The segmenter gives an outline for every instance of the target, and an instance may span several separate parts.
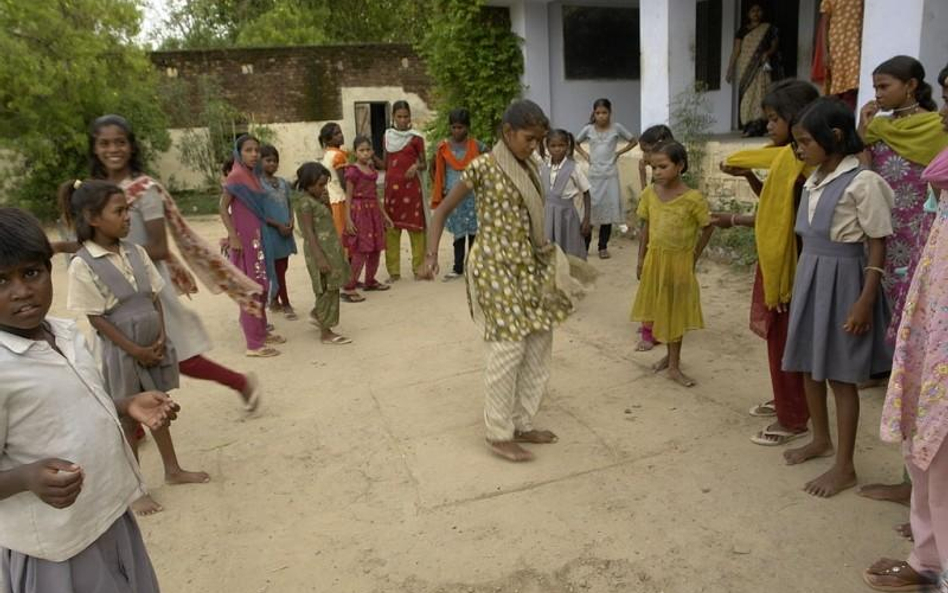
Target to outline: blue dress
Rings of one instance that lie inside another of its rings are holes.
[[[283,224],[289,224],[292,220],[290,201],[290,188],[288,183],[284,178],[276,177],[278,184],[277,188],[270,184],[268,180],[261,178],[260,182],[267,195],[264,206],[264,211],[266,218],[274,220]],[[297,253],[297,249],[294,236],[285,237],[274,227],[264,224],[263,231],[267,236],[265,243],[271,251],[273,260],[285,258]]]
[[[478,229],[474,191],[468,193],[462,201],[448,217],[445,224],[446,228],[457,239],[476,234]],[[457,170],[450,166],[445,166],[445,191],[446,195],[460,180],[462,172]],[[462,160],[466,153],[466,146],[460,146],[450,143],[451,152],[457,160]],[[478,150],[482,155],[488,150],[486,146],[478,141]]]

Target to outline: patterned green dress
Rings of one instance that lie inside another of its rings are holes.
[[[485,154],[474,160],[462,174],[462,180],[473,189],[477,197],[478,236],[469,254],[465,272],[472,316],[483,323],[485,341],[521,341],[531,333],[550,330],[571,312],[572,304],[566,296],[548,290],[554,283],[555,272],[553,266],[539,259],[530,238],[530,217],[522,196],[515,185],[504,173],[491,154]]]
[[[332,271],[328,274],[322,274],[312,254],[312,249],[304,233],[304,255],[308,271],[311,278],[314,295],[319,296],[328,291],[338,291],[348,280],[350,273],[350,268],[333,222],[332,212],[328,204],[318,201],[308,194],[297,193],[292,197],[292,203],[296,205],[297,223],[302,233],[303,214],[308,213],[312,215],[313,223],[313,232],[320,247],[329,261]]]

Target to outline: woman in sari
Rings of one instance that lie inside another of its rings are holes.
[[[762,136],[766,131],[766,123],[761,105],[766,90],[773,80],[780,77],[775,75],[774,68],[779,65],[772,58],[777,55],[779,41],[777,28],[769,23],[763,22],[764,16],[763,7],[759,4],[751,4],[747,14],[747,23],[737,32],[726,78],[728,83],[739,82],[739,126],[743,132],[743,136]]]

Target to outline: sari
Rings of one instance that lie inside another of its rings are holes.
[[[741,41],[741,49],[737,64],[739,84],[739,123],[742,128],[756,121],[763,119],[764,115],[761,105],[765,93],[773,78],[769,62],[764,55],[778,37],[778,29],[769,23],[762,23],[748,31],[743,29],[737,34]]]
[[[246,274],[267,289],[267,294],[275,294],[277,288],[276,284],[275,261],[267,242],[267,235],[262,231],[266,224],[265,200],[269,199],[258,178],[239,158],[239,153],[236,153],[234,167],[224,183],[224,190],[234,198],[231,207],[234,227],[241,239],[242,251],[231,253],[231,261]]]

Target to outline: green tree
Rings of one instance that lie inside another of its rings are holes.
[[[421,38],[431,0],[177,0],[172,6],[164,27],[165,35],[161,43],[163,49],[196,49],[241,46],[273,46],[336,43],[413,43]]]
[[[428,130],[435,138],[447,136],[447,113],[454,108],[464,107],[470,111],[472,119],[472,133],[481,140],[487,141],[495,137],[502,114],[511,101],[521,95],[522,89],[520,78],[523,71],[523,61],[520,45],[521,41],[511,30],[509,11],[505,8],[483,6],[483,0],[434,0],[426,30],[418,48],[434,81],[435,108],[439,114]]]
[[[131,41],[139,33],[140,8],[136,0],[50,0],[40,1],[0,0],[0,53],[5,57],[0,64],[0,147],[13,156],[4,171],[6,201],[22,205],[47,218],[55,213],[55,190],[60,181],[88,175],[87,131],[91,120],[106,113],[121,113],[133,123],[148,155],[169,145],[165,116],[160,108],[156,74],[146,54]]]

